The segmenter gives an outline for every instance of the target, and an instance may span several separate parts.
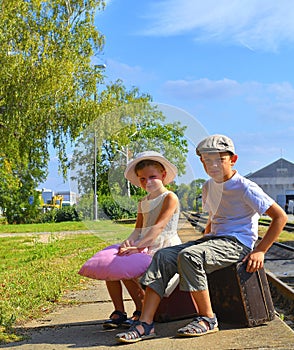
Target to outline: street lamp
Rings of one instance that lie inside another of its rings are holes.
[[[96,130],[96,126],[95,124],[94,131],[94,199],[93,203],[94,207],[93,209],[94,215],[94,220],[97,221],[98,217],[98,212],[97,193],[97,143]],[[98,64],[100,65],[94,65],[95,70],[98,69],[105,69],[107,65],[103,64]],[[97,101],[97,94],[95,91],[94,98],[95,104]]]

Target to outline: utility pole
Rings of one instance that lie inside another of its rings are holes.
[[[96,122],[94,128],[94,199],[93,204],[94,208],[93,209],[93,213],[94,221],[97,221],[98,217],[98,211],[97,192],[97,145],[96,126]],[[99,64],[101,65],[94,65],[94,68],[97,69],[105,69],[107,65],[103,64]],[[97,91],[94,96],[94,100],[96,104],[97,102]]]

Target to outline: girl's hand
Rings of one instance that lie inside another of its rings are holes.
[[[139,249],[138,248],[133,246],[129,247],[123,247],[121,246],[119,250],[119,251],[118,255],[122,256],[129,255],[137,253],[139,253]]]
[[[130,240],[126,240],[124,241],[123,241],[120,247],[120,249],[123,248],[132,247],[134,244],[134,242]]]

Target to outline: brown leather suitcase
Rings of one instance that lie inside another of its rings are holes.
[[[213,309],[217,316],[219,322],[238,324],[244,326],[253,327],[267,322],[273,320],[275,316],[275,312],[266,275],[263,268],[254,273],[250,273],[246,272],[246,263],[238,263],[214,272],[208,275],[208,279],[211,302]]]
[[[163,297],[157,310],[153,321],[160,322],[166,322],[196,317],[197,313],[197,307],[194,303],[194,301],[189,292],[180,291],[178,284],[173,292],[167,297]]]

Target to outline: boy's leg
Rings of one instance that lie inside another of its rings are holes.
[[[214,315],[211,304],[209,293],[208,289],[206,290],[190,292],[198,308],[198,312],[200,316],[201,315],[206,316],[210,318],[214,317]]]
[[[192,322],[178,331],[178,335],[183,336],[197,336],[213,332],[218,330],[217,321],[212,309],[207,282],[207,274],[230,265],[235,262],[239,261],[251,250],[245,247],[236,241],[225,238],[218,238],[205,241],[185,249],[180,252],[178,259],[178,266],[180,277],[180,288],[185,291],[190,291],[198,307],[200,317],[196,317]]]
[[[127,332],[120,333],[116,335],[116,341],[124,343],[131,343],[150,338],[155,336],[153,321],[154,316],[170,279],[177,273],[177,258],[180,251],[184,248],[193,244],[193,242],[188,242],[188,243],[176,246],[174,246],[162,249],[156,252],[148,269],[142,278],[141,283],[146,286],[144,301],[143,305],[142,314],[139,321],[132,326]]]
[[[161,249],[156,252],[152,260],[150,265],[140,281],[143,286],[148,287],[152,289],[162,298],[165,292],[165,290],[170,280],[178,271],[178,255],[182,250],[196,243],[191,241],[186,243],[182,244]]]
[[[145,293],[144,303],[143,305],[142,316],[140,317],[140,321],[150,324],[153,322],[153,319],[161,300],[161,297],[152,289],[148,287],[147,286]]]

